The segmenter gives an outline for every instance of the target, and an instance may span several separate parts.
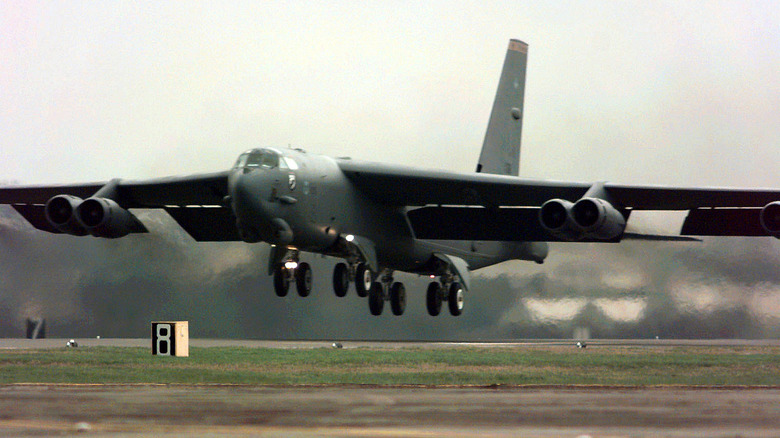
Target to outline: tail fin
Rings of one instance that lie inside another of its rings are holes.
[[[524,94],[528,45],[521,41],[513,39],[510,41],[491,114],[484,142],[476,171],[484,173],[518,176],[519,170]]]

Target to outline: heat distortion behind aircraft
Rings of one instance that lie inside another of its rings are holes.
[[[292,282],[300,296],[308,296],[313,289],[311,265],[301,260],[301,253],[314,253],[342,259],[333,270],[333,291],[342,298],[353,281],[358,296],[367,298],[371,314],[380,315],[387,300],[394,315],[403,315],[406,305],[406,289],[394,276],[397,271],[432,277],[425,296],[428,313],[436,317],[446,302],[451,315],[460,315],[464,308],[464,293],[470,289],[470,271],[510,260],[526,260],[542,263],[548,254],[548,241],[616,243],[624,239],[695,240],[692,236],[780,236],[780,190],[653,187],[601,183],[553,182],[518,177],[528,45],[511,39],[505,59],[482,150],[474,173],[459,173],[334,158],[290,149],[258,148],[241,154],[232,169],[217,173],[136,181],[115,179],[107,182],[74,185],[0,188],[0,203],[10,205],[37,229],[53,233],[114,238],[148,231],[130,209],[163,209],[197,241],[225,241],[264,242],[272,245],[267,265],[277,295],[286,296]],[[625,231],[632,212],[638,210],[688,210],[680,235],[668,236],[639,235]]]

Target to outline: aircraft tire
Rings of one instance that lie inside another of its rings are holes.
[[[401,316],[404,312],[406,307],[406,297],[405,286],[400,282],[396,282],[392,284],[390,291],[390,300],[392,313],[397,316]]]
[[[355,273],[355,283],[357,295],[360,297],[366,297],[368,294],[372,286],[373,276],[370,269],[366,264],[361,262],[357,266]]]
[[[336,297],[342,297],[346,296],[349,286],[349,271],[347,265],[344,263],[337,263],[334,269],[333,280],[333,286]]]
[[[426,305],[429,315],[434,316],[439,315],[441,310],[442,304],[442,299],[440,291],[442,286],[437,282],[431,282],[427,288],[426,299]]]
[[[464,294],[462,286],[459,283],[455,282],[450,286],[448,300],[448,305],[450,313],[454,316],[458,316],[462,314],[464,306]]]
[[[295,271],[295,277],[296,287],[298,294],[302,297],[307,297],[311,293],[313,281],[312,271],[310,265],[304,262],[299,264]]]
[[[276,295],[280,297],[284,297],[288,294],[289,286],[289,280],[286,269],[282,263],[278,263],[274,269],[274,288]]]
[[[371,286],[370,290],[368,294],[368,299],[369,309],[372,315],[378,316],[381,315],[384,305],[384,297],[382,284],[378,282],[373,282]]]

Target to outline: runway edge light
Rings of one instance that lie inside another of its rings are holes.
[[[188,321],[154,321],[151,323],[152,345],[152,355],[185,357],[189,357],[189,344]]]

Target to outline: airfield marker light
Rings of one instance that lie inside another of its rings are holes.
[[[435,275],[430,275],[430,279],[435,279]]]
[[[295,269],[298,267],[298,263],[294,261],[289,261],[284,264],[285,268],[291,270]]]

